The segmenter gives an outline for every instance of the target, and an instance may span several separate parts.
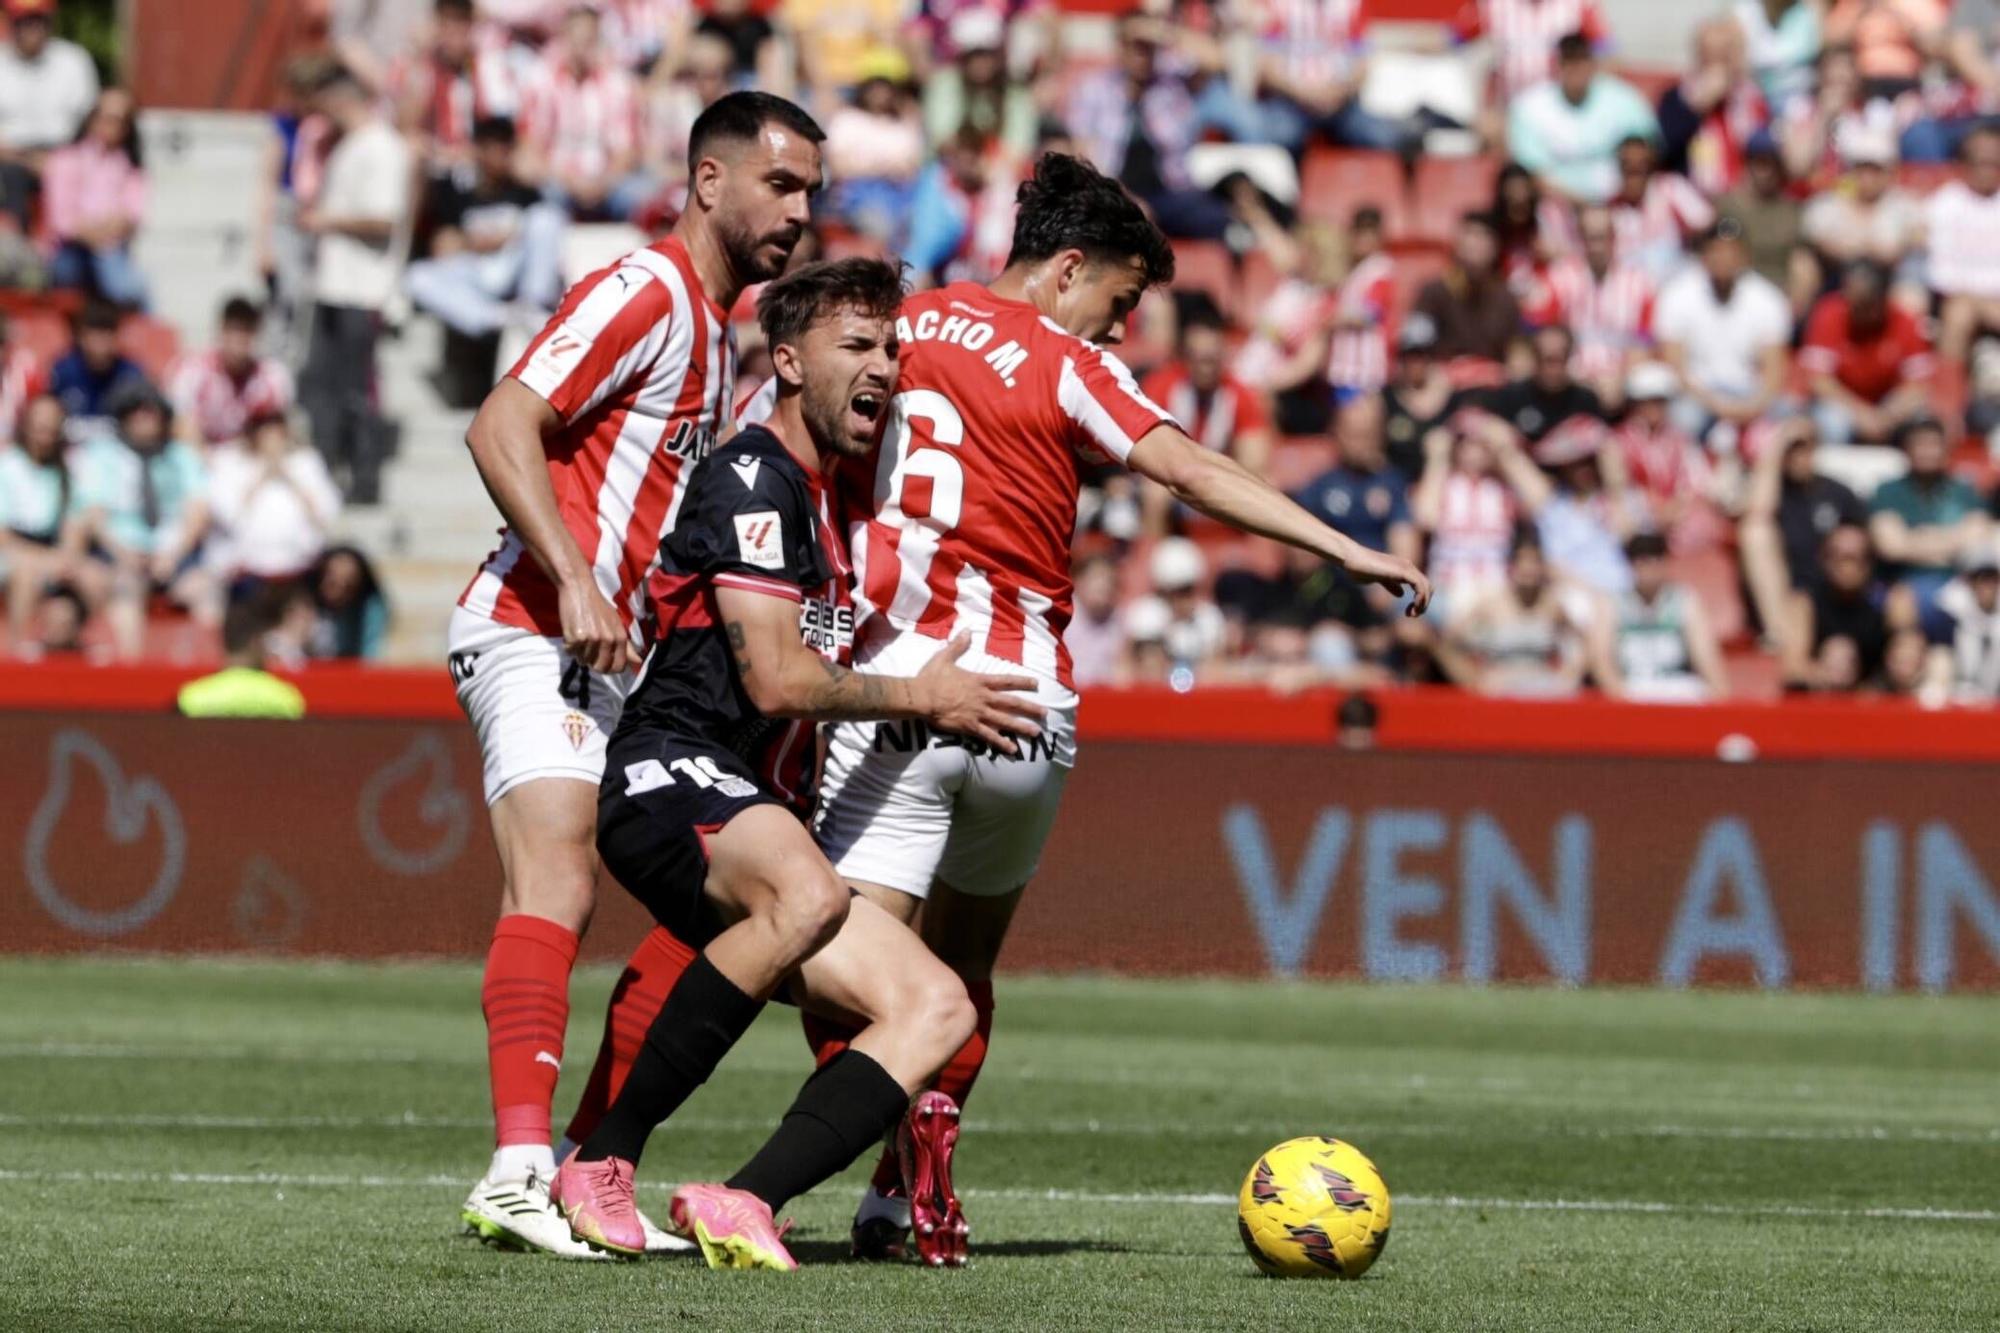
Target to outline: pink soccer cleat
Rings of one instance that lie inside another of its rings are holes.
[[[698,1244],[710,1268],[759,1269],[789,1272],[799,1267],[782,1241],[791,1224],[777,1225],[767,1205],[753,1194],[717,1184],[690,1184],[676,1190],[669,1205],[672,1227]]]
[[[574,1239],[615,1254],[637,1257],[646,1253],[646,1235],[634,1202],[634,1162],[614,1157],[592,1162],[580,1162],[573,1150],[560,1166],[550,1189],[551,1201],[567,1221]]]
[[[951,1160],[959,1132],[960,1110],[955,1100],[940,1091],[926,1091],[917,1097],[898,1129],[896,1143],[910,1206],[911,1226],[918,1257],[930,1267],[963,1267],[968,1261],[969,1227],[951,1182]]]

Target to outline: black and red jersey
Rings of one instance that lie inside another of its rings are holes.
[[[813,722],[761,715],[743,687],[717,606],[717,589],[726,587],[797,602],[802,641],[829,660],[844,665],[851,659],[855,614],[849,591],[849,564],[825,479],[803,467],[768,429],[748,427],[696,466],[672,530],[661,544],[659,565],[646,584],[655,627],[653,643],[620,719],[619,736],[643,729],[722,747],[744,760],[763,788],[805,815],[810,809],[818,761]]]

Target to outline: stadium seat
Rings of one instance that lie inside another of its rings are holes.
[[[1394,245],[1389,248],[1395,264],[1395,282],[1398,312],[1407,311],[1423,286],[1446,269],[1449,263],[1449,249],[1435,243],[1424,242]]]
[[[1282,438],[1272,451],[1267,479],[1278,489],[1291,493],[1331,468],[1337,459],[1331,440],[1317,436],[1299,436]]]
[[[1403,165],[1392,153],[1314,147],[1305,157],[1301,177],[1300,217],[1345,227],[1355,209],[1368,204],[1381,209],[1388,235],[1397,236],[1407,231],[1408,203]]]
[[[1732,699],[1775,702],[1783,696],[1780,665],[1776,657],[1753,647],[1742,647],[1725,652],[1724,670],[1729,680]]]
[[[1928,195],[1949,181],[1962,177],[1962,168],[1956,163],[1942,163],[1904,163],[1899,166],[1897,173],[1898,184],[1907,190],[1920,195]]]
[[[1842,482],[1865,502],[1881,483],[1903,474],[1908,466],[1906,455],[1899,449],[1888,446],[1827,443],[1820,446],[1814,455],[1816,472]]]
[[[180,337],[174,327],[142,314],[136,314],[126,318],[119,327],[120,351],[140,366],[155,383],[162,382],[171,364],[180,351]]]
[[[1447,241],[1454,236],[1463,213],[1488,207],[1493,201],[1494,183],[1500,163],[1496,157],[1487,155],[1469,158],[1425,157],[1418,160],[1409,225],[1414,238]]]
[[[1232,320],[1236,318],[1240,303],[1239,279],[1234,258],[1221,242],[1198,240],[1177,240],[1172,243],[1176,269],[1173,286],[1178,291],[1207,291],[1225,317]]]
[[[1243,257],[1237,288],[1240,295],[1237,314],[1239,321],[1246,326],[1256,325],[1265,304],[1284,280],[1284,276],[1263,249],[1253,249]]]
[[[1720,548],[1694,554],[1671,556],[1668,562],[1670,578],[1690,588],[1700,604],[1719,643],[1727,647],[1747,640],[1747,622],[1738,567],[1732,550]]]
[[[63,315],[47,308],[30,308],[8,313],[9,343],[30,350],[45,368],[69,350],[72,338],[69,320]]]

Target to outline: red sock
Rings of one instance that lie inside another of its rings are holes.
[[[607,1009],[605,1029],[587,1087],[566,1130],[566,1137],[578,1144],[590,1136],[622,1086],[651,1025],[681,975],[697,953],[666,930],[657,926],[640,941],[615,987]]]
[[[847,1048],[853,1037],[859,1034],[859,1029],[845,1023],[801,1010],[802,1025],[807,1042],[812,1051],[817,1066],[823,1066]]]
[[[578,947],[578,935],[556,922],[525,914],[503,916],[496,926],[485,969],[481,1000],[488,1031],[489,1069],[498,1147],[549,1143],[552,1098],[560,1071],[568,1011],[568,982]]]
[[[989,1045],[994,1007],[993,985],[990,980],[966,983],[968,994],[974,1004],[977,1016],[976,1030],[933,1080],[933,1087],[952,1097],[962,1109],[983,1065]],[[870,1185],[876,1192],[885,1195],[899,1194],[902,1188],[900,1169],[896,1154],[892,1148],[885,1151],[878,1163]]]

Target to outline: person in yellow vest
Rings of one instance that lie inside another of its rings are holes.
[[[177,712],[195,718],[256,718],[297,719],[305,716],[305,700],[296,686],[266,671],[264,639],[272,620],[261,599],[249,599],[231,606],[224,620],[223,637],[227,665],[220,671],[185,684],[177,695]]]

